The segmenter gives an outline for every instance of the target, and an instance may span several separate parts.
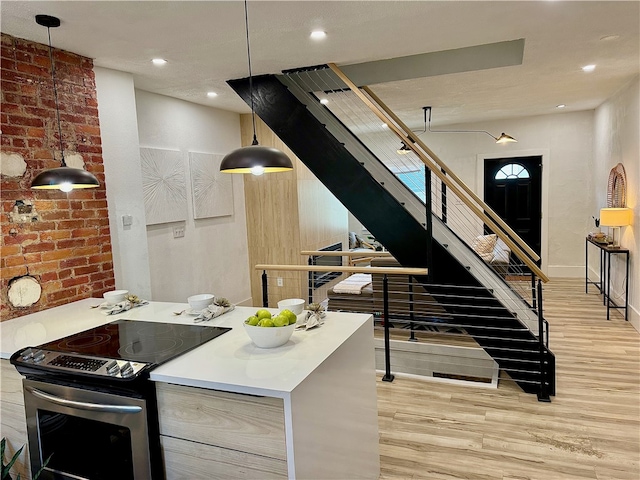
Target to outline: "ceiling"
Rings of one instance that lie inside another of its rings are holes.
[[[333,62],[340,66],[525,38],[524,57],[521,65],[395,81],[371,86],[376,94],[412,128],[423,127],[422,105],[433,106],[432,125],[494,120],[593,109],[639,74],[640,46],[640,2],[636,1],[373,1],[252,1],[248,3],[253,75]],[[239,1],[1,1],[1,32],[47,44],[47,29],[34,23],[35,14],[57,15],[63,24],[50,32],[53,46],[95,59],[94,65],[132,73],[136,88],[200,104],[243,113],[250,110],[226,84],[226,80],[248,76],[243,3]],[[327,37],[319,42],[308,36],[315,29],[327,31]],[[162,57],[169,62],[160,68],[151,64],[151,58]],[[580,67],[595,63],[596,70],[586,74]],[[207,91],[217,91],[218,97],[207,98]],[[556,109],[557,104],[567,104],[564,110]]]

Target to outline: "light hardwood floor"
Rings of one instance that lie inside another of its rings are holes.
[[[590,294],[584,294],[584,281],[579,279],[553,279],[544,288],[545,317],[550,323],[550,347],[556,356],[557,372],[557,393],[550,403],[539,403],[535,395],[524,393],[510,381],[501,381],[497,390],[399,378],[390,383],[378,381],[381,479],[464,479],[531,480],[640,479],[640,334],[617,312],[613,312],[610,321],[606,321],[606,310],[595,288],[590,286]]]

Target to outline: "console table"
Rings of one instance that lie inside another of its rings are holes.
[[[610,309],[624,309],[624,318],[628,321],[628,292],[629,288],[628,284],[629,270],[629,250],[624,248],[611,246],[607,244],[599,243],[586,236],[585,247],[585,293],[588,293],[588,285],[594,285],[603,295],[603,303],[607,308],[607,320],[610,320]],[[611,255],[625,255],[625,275],[624,279],[625,289],[625,302],[623,306],[618,305],[610,298],[610,287]],[[600,255],[600,260],[599,264],[600,270],[600,274],[599,281],[589,281],[589,269],[588,256],[589,244],[593,245],[599,249]]]

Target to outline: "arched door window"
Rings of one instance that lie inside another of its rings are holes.
[[[495,175],[495,180],[514,179],[521,179],[530,178],[529,172],[523,165],[512,163],[503,166]]]

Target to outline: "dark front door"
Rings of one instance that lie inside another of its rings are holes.
[[[541,250],[541,203],[542,156],[532,156],[530,157],[517,157],[493,159],[486,159],[484,167],[484,201],[539,255]]]

